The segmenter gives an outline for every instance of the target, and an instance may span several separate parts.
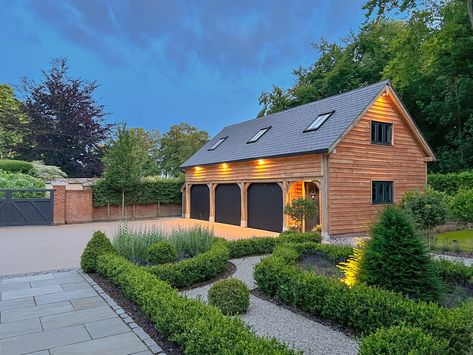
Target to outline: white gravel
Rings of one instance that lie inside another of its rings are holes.
[[[473,258],[469,258],[456,256],[446,255],[436,254],[432,254],[433,258],[438,259],[443,259],[451,261],[457,261],[462,262],[467,266],[472,266],[473,264]]]
[[[306,354],[358,354],[358,345],[354,339],[347,336],[346,335],[275,304],[251,295],[250,298],[250,306],[248,312],[240,318],[259,335],[264,336],[273,337],[295,349],[303,351]],[[237,266],[237,271],[231,276],[241,280],[246,283],[249,289],[255,289],[256,285],[252,276],[254,265],[258,263],[263,257],[257,256],[230,260]],[[207,300],[207,294],[211,284],[200,288],[181,292],[182,294],[195,299]]]

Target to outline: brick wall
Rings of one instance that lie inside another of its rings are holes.
[[[118,220],[122,217],[121,210],[121,206],[114,205],[97,207],[93,207],[93,189],[86,187],[81,190],[68,190],[64,184],[53,186],[54,192],[54,224],[68,224],[98,221]],[[181,216],[181,205],[177,204],[168,204],[164,205],[152,204],[146,205],[126,205],[125,210],[124,217],[128,219],[139,219],[165,217]]]

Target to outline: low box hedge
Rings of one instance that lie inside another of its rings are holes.
[[[277,237],[256,237],[248,239],[243,239],[232,241],[227,241],[227,246],[229,250],[230,258],[239,258],[247,256],[268,254],[272,253],[276,245],[287,242],[298,243],[309,242],[320,243],[321,239],[320,234],[316,233],[283,232]]]
[[[169,340],[177,343],[185,354],[294,354],[289,348],[273,339],[259,337],[252,331],[238,318],[224,316],[218,309],[212,306],[206,305],[199,301],[188,299],[182,296],[166,282],[159,279],[144,269],[131,263],[122,257],[110,254],[99,255],[97,266],[97,271],[117,285],[127,297],[136,303],[147,317],[151,320],[158,331]]]
[[[417,302],[407,299],[399,293],[364,285],[360,285],[350,288],[336,279],[322,276],[297,268],[296,263],[302,252],[307,253],[310,248],[299,244],[287,244],[280,245],[276,248],[273,255],[265,259],[255,267],[254,276],[259,288],[266,294],[283,302],[297,307],[313,315],[336,322],[364,335],[371,333],[382,327],[390,327],[403,324],[420,328],[424,331],[440,339],[446,339],[449,344],[449,353],[456,354],[468,353],[473,345],[473,312],[471,304],[452,309],[443,308],[433,303]],[[325,246],[329,248],[334,246]]]
[[[443,259],[439,260],[433,260],[433,264],[437,274],[446,282],[452,284],[469,285],[473,286],[473,266],[466,266],[463,262],[458,262]]]
[[[8,171],[10,172],[17,173],[21,173],[31,175],[35,175],[35,170],[34,172],[33,164],[29,162],[20,160],[16,160],[0,159],[0,170]]]
[[[229,257],[229,253],[225,242],[221,240],[216,240],[208,251],[191,258],[179,262],[145,267],[146,270],[163,280],[168,282],[174,287],[180,288],[189,286],[196,283],[208,280],[216,276],[225,270]]]

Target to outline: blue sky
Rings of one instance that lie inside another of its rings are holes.
[[[293,83],[292,68],[311,64],[317,56],[310,44],[323,39],[335,41],[358,29],[363,20],[362,0],[260,0],[256,1],[204,0],[81,0],[59,1],[46,0],[16,1],[0,0],[0,45],[1,50],[0,82],[15,85],[25,76],[40,80],[42,69],[48,68],[51,58],[67,57],[72,75],[101,83],[96,96],[110,114],[106,118],[111,122],[127,122],[129,126],[166,131],[172,124],[187,122],[215,134],[225,125],[255,117],[259,110],[258,97],[261,92],[271,90],[273,84],[286,87]]]

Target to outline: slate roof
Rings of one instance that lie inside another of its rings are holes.
[[[245,121],[225,127],[214,137],[185,162],[180,166],[183,168],[227,162],[242,161],[263,158],[326,152],[364,111],[390,81],[381,82],[326,98],[270,115]],[[319,115],[330,111],[335,111],[317,131],[303,132]],[[259,130],[268,126],[272,126],[256,143],[246,144]],[[207,151],[211,146],[222,137],[229,137],[213,151]]]

